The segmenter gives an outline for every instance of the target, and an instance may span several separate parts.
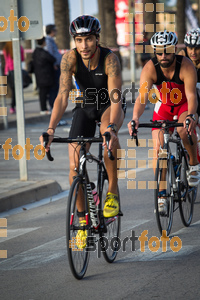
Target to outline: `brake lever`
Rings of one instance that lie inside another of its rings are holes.
[[[110,137],[110,133],[108,132],[106,132],[102,135],[105,136],[107,148],[108,150],[108,156],[110,160],[114,160],[115,158],[112,154],[111,150],[109,150],[109,145]]]
[[[137,131],[135,128],[135,121],[133,120],[131,121],[132,131],[132,135],[131,139],[133,139],[133,137],[136,141],[136,146],[138,146],[138,142]]]
[[[45,132],[42,134],[44,142],[44,147],[46,148],[47,145],[49,140],[49,134],[46,132]],[[54,161],[54,159],[51,155],[51,153],[50,148],[48,152],[46,152],[47,157],[49,161]]]
[[[188,119],[186,119],[186,123],[187,133],[190,144],[191,145],[193,145],[194,144],[192,138],[192,137],[189,133],[188,129],[189,129],[190,120]]]

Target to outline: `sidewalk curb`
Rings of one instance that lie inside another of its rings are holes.
[[[26,117],[25,120],[25,125],[32,124],[38,122],[48,122],[50,119],[50,115],[37,115],[35,116]],[[8,121],[8,129],[11,128],[17,128],[17,121],[15,120],[11,120],[13,121]],[[64,113],[62,119],[72,117],[72,111],[69,110]],[[3,122],[0,122],[0,130],[4,130],[4,126]]]
[[[62,189],[58,182],[54,180],[45,180],[43,181],[39,181],[35,183],[28,186],[18,188],[9,192],[4,193],[0,195],[0,212],[4,212],[11,209],[27,204],[38,201],[44,198],[52,196],[62,192]]]

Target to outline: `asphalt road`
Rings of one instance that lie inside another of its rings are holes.
[[[200,291],[199,287],[200,273],[200,202],[199,192],[196,200],[192,225],[188,229],[182,225],[179,212],[175,211],[172,232],[169,240],[176,236],[182,240],[182,248],[177,252],[173,252],[170,241],[168,243],[166,252],[162,252],[161,243],[158,252],[152,252],[149,248],[149,239],[154,236],[160,238],[155,219],[153,199],[153,190],[139,189],[131,190],[127,189],[128,177],[119,180],[122,208],[123,213],[121,231],[121,240],[131,236],[133,230],[136,236],[140,236],[144,230],[148,230],[144,252],[141,251],[140,242],[135,240],[135,251],[130,250],[132,245],[130,239],[126,244],[124,251],[120,248],[116,261],[112,264],[106,263],[103,257],[97,258],[98,252],[91,253],[89,265],[85,278],[80,281],[75,280],[70,271],[66,253],[65,234],[65,215],[67,203],[67,192],[50,199],[46,199],[35,204],[27,205],[22,208],[0,214],[0,218],[7,218],[8,237],[0,237],[0,249],[8,251],[8,259],[0,259],[0,280],[1,286],[0,291],[1,299],[9,300],[82,299],[192,299],[200,299]],[[56,179],[66,191],[69,186],[67,181],[68,171],[67,149],[61,145],[54,145],[51,152],[55,157],[55,161],[51,163],[44,160],[38,162],[32,158],[29,163],[29,172],[32,177]],[[125,121],[120,134],[121,149],[128,150],[127,144],[128,132],[126,126],[131,117],[133,107],[129,104]],[[33,144],[37,144],[39,135],[48,124],[36,124],[27,127],[27,132]],[[140,181],[147,182],[153,179],[153,169],[136,167],[136,185]],[[148,160],[148,147],[136,148],[136,160]],[[140,129],[139,137],[146,140],[152,137],[149,129]],[[148,110],[146,110],[141,120],[146,121],[152,117],[152,107]],[[67,135],[61,126],[57,131],[57,135]],[[15,169],[15,162],[11,158],[9,168]],[[10,129],[10,134],[14,141],[15,133],[14,129]],[[92,176],[96,173],[91,166]]]

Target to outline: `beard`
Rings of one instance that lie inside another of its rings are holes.
[[[175,53],[172,58],[170,60],[168,59],[164,60],[167,62],[158,61],[159,65],[163,68],[167,68],[171,66],[173,64],[175,57]]]

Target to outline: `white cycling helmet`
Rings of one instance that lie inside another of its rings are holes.
[[[175,32],[170,32],[166,30],[158,32],[156,32],[152,37],[150,41],[152,48],[156,49],[156,47],[162,47],[164,46],[165,48],[173,45],[175,46],[178,42],[178,40],[177,36]]]
[[[200,28],[196,28],[198,29],[193,29],[187,32],[184,39],[184,42],[187,47],[198,47],[196,48],[200,47]]]

